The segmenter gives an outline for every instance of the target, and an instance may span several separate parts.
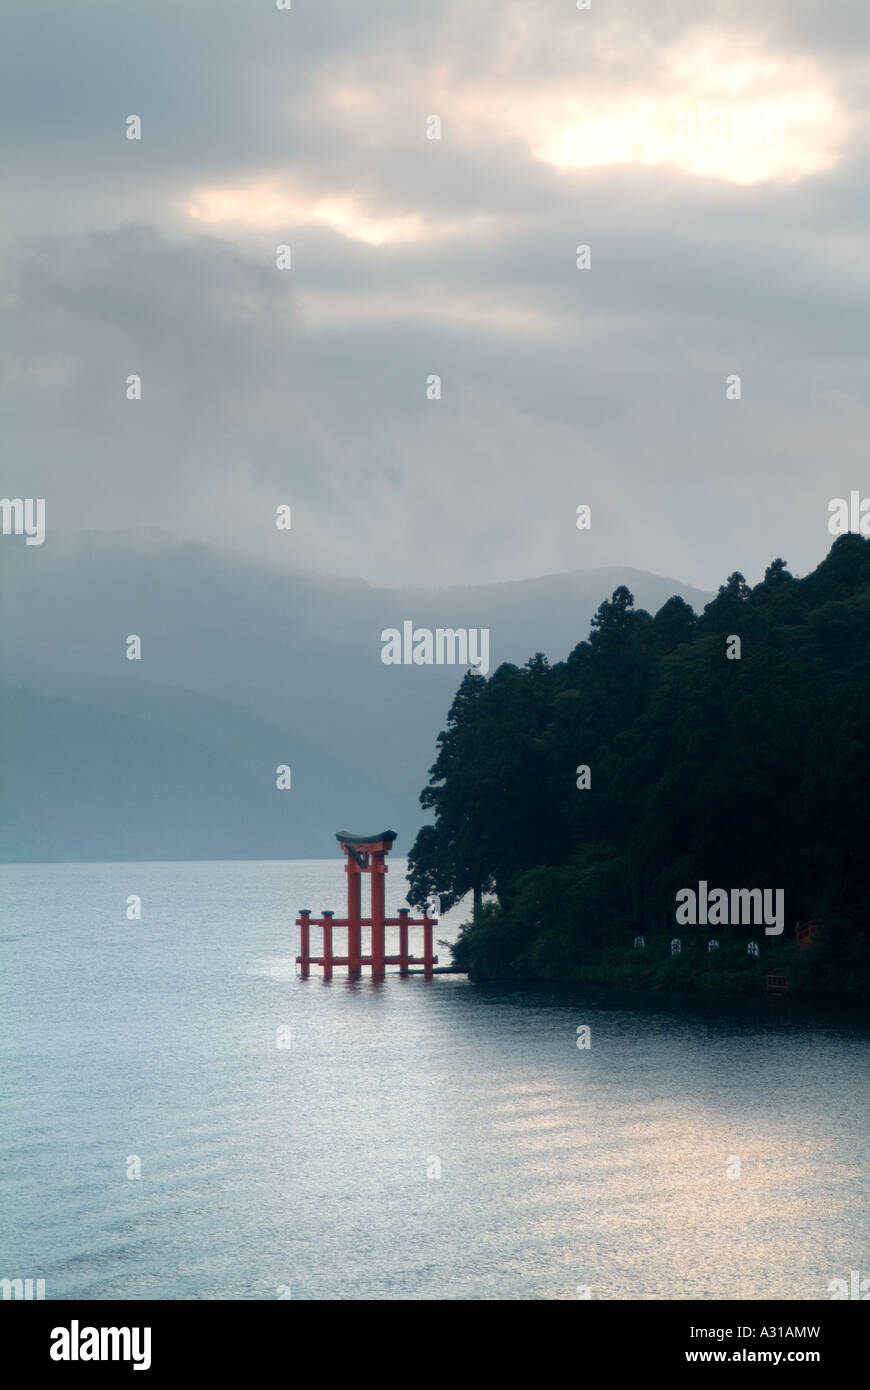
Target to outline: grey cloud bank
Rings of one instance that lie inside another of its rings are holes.
[[[9,444],[4,495],[46,497],[55,535],[147,525],[278,565],[396,585],[412,574],[427,583],[483,583],[608,564],[665,569],[708,589],[736,567],[754,580],[777,553],[803,574],[827,551],[827,501],[861,485],[867,432],[865,91],[860,79],[870,43],[866,10],[859,4],[738,4],[699,13],[695,3],[604,5],[583,14],[566,5],[296,4],[290,12],[178,1],[170,5],[60,7],[48,25],[29,4],[6,5],[2,108],[13,213],[3,244],[6,321],[2,392]],[[697,167],[669,139],[680,110],[725,102],[784,109],[785,164],[758,171],[738,149]],[[730,62],[747,70],[735,97],[717,87]],[[275,507],[293,506],[293,531],[275,531]],[[275,247],[292,244],[293,270],[276,270]],[[129,113],[142,116],[142,141],[123,138]],[[725,400],[727,374],[741,375],[742,400]],[[441,114],[442,140],[425,140],[426,117]],[[142,401],[125,399],[128,374],[142,376]],[[591,270],[575,269],[576,245],[592,246]],[[579,503],[593,508],[588,532],[573,525]],[[442,400],[426,400],[429,374],[442,376]]]

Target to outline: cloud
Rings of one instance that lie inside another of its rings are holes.
[[[222,0],[120,7],[99,1],[58,9],[47,27],[30,5],[8,3],[0,111],[13,135],[7,164],[14,211],[5,243],[5,401],[12,445],[6,492],[48,496],[49,527],[127,529],[132,520],[294,567],[313,567],[390,583],[396,575],[481,582],[586,565],[629,563],[712,586],[737,565],[756,576],[778,550],[803,572],[827,549],[826,500],[859,485],[867,427],[866,70],[870,38],[864,7],[835,0],[823,8],[798,0],[735,4],[713,16],[691,3],[629,3],[579,12],[566,3],[296,4],[289,13]],[[273,509],[293,505],[293,531],[276,533]],[[725,402],[725,376],[742,374],[743,401]],[[142,373],[143,401],[125,400],[128,373]],[[593,505],[593,531],[576,532],[578,503]],[[124,139],[128,113],[142,115],[143,141]],[[293,271],[276,269],[276,246],[292,245]],[[425,399],[430,374],[442,376],[443,400]],[[592,269],[576,270],[577,244],[591,246]],[[429,115],[440,115],[442,139],[425,138]]]

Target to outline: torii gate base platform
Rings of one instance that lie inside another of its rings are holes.
[[[324,911],[319,919],[312,920],[310,909],[302,909],[296,923],[300,928],[300,955],[296,957],[302,978],[309,978],[311,964],[322,966],[325,979],[331,979],[334,966],[346,966],[349,979],[360,979],[363,966],[370,965],[372,980],[384,980],[387,965],[398,965],[400,975],[407,976],[411,965],[422,965],[424,976],[431,979],[438,959],[433,953],[433,929],[437,921],[426,912],[422,919],[409,919],[409,909],[399,909],[396,918],[385,918],[385,858],[392,848],[397,833],[385,831],[369,837],[340,831],[336,836],[346,857],[345,870],[347,875],[348,905],[347,918],[335,918],[332,912]],[[365,872],[371,875],[371,917],[361,918],[361,877]],[[423,926],[423,957],[410,956],[408,929],[412,926]],[[386,956],[385,930],[386,926],[399,926],[399,954]],[[333,932],[334,927],[347,927],[347,955],[334,955]],[[310,951],[310,931],[312,924],[322,930],[322,954],[312,958]],[[371,926],[371,955],[361,955],[361,930],[362,926]]]

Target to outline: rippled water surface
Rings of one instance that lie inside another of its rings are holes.
[[[570,1299],[587,1285],[593,1298],[827,1298],[830,1279],[870,1273],[867,1088],[870,1041],[862,1020],[796,1010],[788,1001],[638,1005],[612,995],[485,990],[457,976],[355,982],[296,976],[297,909],[343,909],[344,875],[339,861],[13,866],[2,867],[2,1276],[45,1278],[47,1298],[275,1298]],[[396,861],[388,878],[388,912],[404,903],[403,863]],[[142,895],[142,921],[126,921],[126,898]],[[580,1023],[592,1026],[592,1049],[575,1046]],[[435,935],[451,938],[458,923],[446,919]],[[126,1176],[133,1156],[141,1160],[141,1180]],[[735,1157],[741,1176],[726,1176]]]

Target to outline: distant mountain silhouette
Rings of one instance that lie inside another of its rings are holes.
[[[491,671],[504,661],[522,663],[538,649],[559,660],[587,635],[592,614],[620,582],[629,585],[639,605],[654,612],[675,592],[699,611],[712,596],[678,582],[626,568],[599,569],[485,586],[379,589],[356,583],[269,569],[208,548],[149,534],[48,541],[30,549],[5,538],[2,547],[2,759],[0,859],[21,861],[285,857],[329,857],[342,824],[393,824],[400,834],[396,852],[406,853],[423,818],[418,799],[435,755],[435,740],[464,671],[458,666],[385,666],[381,661],[381,632],[411,619],[416,627],[490,628]],[[142,639],[142,661],[126,660],[126,638],[133,633]],[[292,767],[292,790],[276,790],[276,767]]]

